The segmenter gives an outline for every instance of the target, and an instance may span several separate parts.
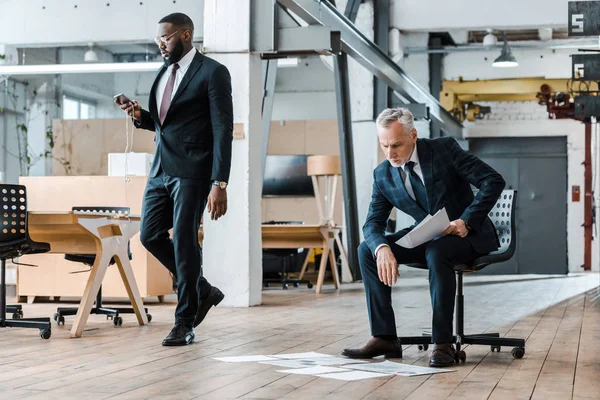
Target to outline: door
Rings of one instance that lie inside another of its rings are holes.
[[[518,190],[517,200],[516,221],[517,246],[515,256],[506,262],[489,266],[479,272],[485,274],[564,274],[568,273],[567,242],[567,172],[566,137],[541,137],[537,138],[499,138],[471,139],[470,144],[470,151],[499,172],[506,180],[506,188]]]

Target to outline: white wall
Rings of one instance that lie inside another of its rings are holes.
[[[156,36],[157,24],[161,18],[173,12],[183,12],[191,18],[195,25],[195,38],[201,40],[203,31],[204,0],[147,0],[142,1],[86,0],[52,0],[42,1],[4,0],[1,5],[0,20],[0,41],[4,44],[25,45],[86,44],[91,41],[98,43],[117,42],[149,42]]]
[[[417,0],[391,0],[391,16],[390,21],[392,26],[405,30],[444,31],[448,29],[464,29],[509,28],[513,29],[527,27],[531,28],[565,26],[567,25],[567,8],[568,0],[506,0],[502,1],[484,0],[477,2],[470,0],[431,0],[427,1]]]

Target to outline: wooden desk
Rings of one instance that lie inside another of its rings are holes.
[[[261,226],[262,236],[262,248],[267,249],[290,248],[306,248],[310,249],[304,262],[300,275],[301,280],[307,268],[309,257],[310,259],[313,249],[322,248],[323,250],[316,287],[316,293],[321,293],[328,257],[332,266],[332,272],[335,288],[339,289],[339,282],[335,260],[334,249],[334,241],[338,241],[338,246],[341,251],[341,255],[344,267],[348,266],[347,258],[339,236],[341,229],[336,227],[330,227],[318,225],[302,225],[282,224],[280,225],[270,224]],[[202,246],[203,239],[203,230],[200,226],[199,235],[199,241]]]
[[[65,212],[35,212],[28,212],[28,228],[30,236],[34,241],[50,243],[51,253],[96,254],[96,260],[90,272],[84,292],[81,299],[76,317],[71,330],[71,337],[81,337],[95,300],[96,295],[101,285],[112,257],[114,257],[139,324],[144,325],[148,323],[140,293],[138,289],[128,255],[127,248],[128,241],[139,232],[140,224],[140,216],[120,217],[112,217],[100,214]]]

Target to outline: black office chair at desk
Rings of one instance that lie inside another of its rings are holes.
[[[40,330],[40,336],[44,339],[49,339],[51,335],[51,325],[50,318],[22,318],[23,314],[20,306],[6,306],[6,260],[16,258],[28,254],[38,254],[50,251],[49,243],[35,242],[29,237],[26,192],[25,186],[19,185],[4,185],[0,186],[0,327],[36,328]],[[13,319],[6,319],[7,308],[13,312]],[[29,265],[23,264],[15,263],[19,265]]]
[[[101,314],[113,319],[114,326],[121,326],[123,321],[119,314],[128,314],[135,313],[134,309],[130,307],[124,308],[118,308],[114,307],[108,308],[103,306],[102,291],[102,286],[100,286],[96,298],[95,304],[91,311],[91,314]],[[130,207],[73,207],[71,211],[76,212],[88,213],[100,212],[106,214],[111,214],[117,216],[125,216],[130,214]],[[70,261],[83,263],[91,268],[95,262],[96,254],[65,254],[65,259]],[[77,315],[78,307],[58,307],[57,311],[54,315],[54,320],[60,325],[65,323],[64,316]],[[149,323],[153,317],[148,312],[147,308],[144,308]],[[128,257],[130,261],[133,257],[128,243]],[[117,262],[113,256],[110,261],[109,265],[113,265]]]
[[[500,350],[502,346],[513,347],[511,355],[517,359],[521,359],[525,353],[525,340],[521,339],[500,337],[498,333],[487,333],[464,335],[464,307],[463,284],[463,274],[478,271],[491,264],[507,261],[514,255],[516,247],[516,206],[517,190],[504,190],[496,203],[489,216],[496,229],[500,245],[499,249],[489,254],[476,259],[471,264],[465,265],[454,265],[457,278],[456,310],[455,319],[455,334],[454,339],[456,347],[456,362],[460,361],[465,362],[466,354],[461,348],[462,344],[477,345],[490,345],[492,352]],[[423,333],[423,336],[409,337],[399,337],[402,344],[414,344],[419,345],[419,349],[427,350],[428,346],[431,342],[431,335]],[[409,266],[423,269],[427,269],[426,264],[406,264]]]

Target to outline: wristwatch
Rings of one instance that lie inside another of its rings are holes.
[[[218,181],[214,180],[212,184],[215,186],[222,188],[220,189],[225,189],[227,186],[227,182],[222,181]]]
[[[469,232],[473,229],[472,228],[469,224],[465,222],[465,224],[464,222],[466,228]]]

